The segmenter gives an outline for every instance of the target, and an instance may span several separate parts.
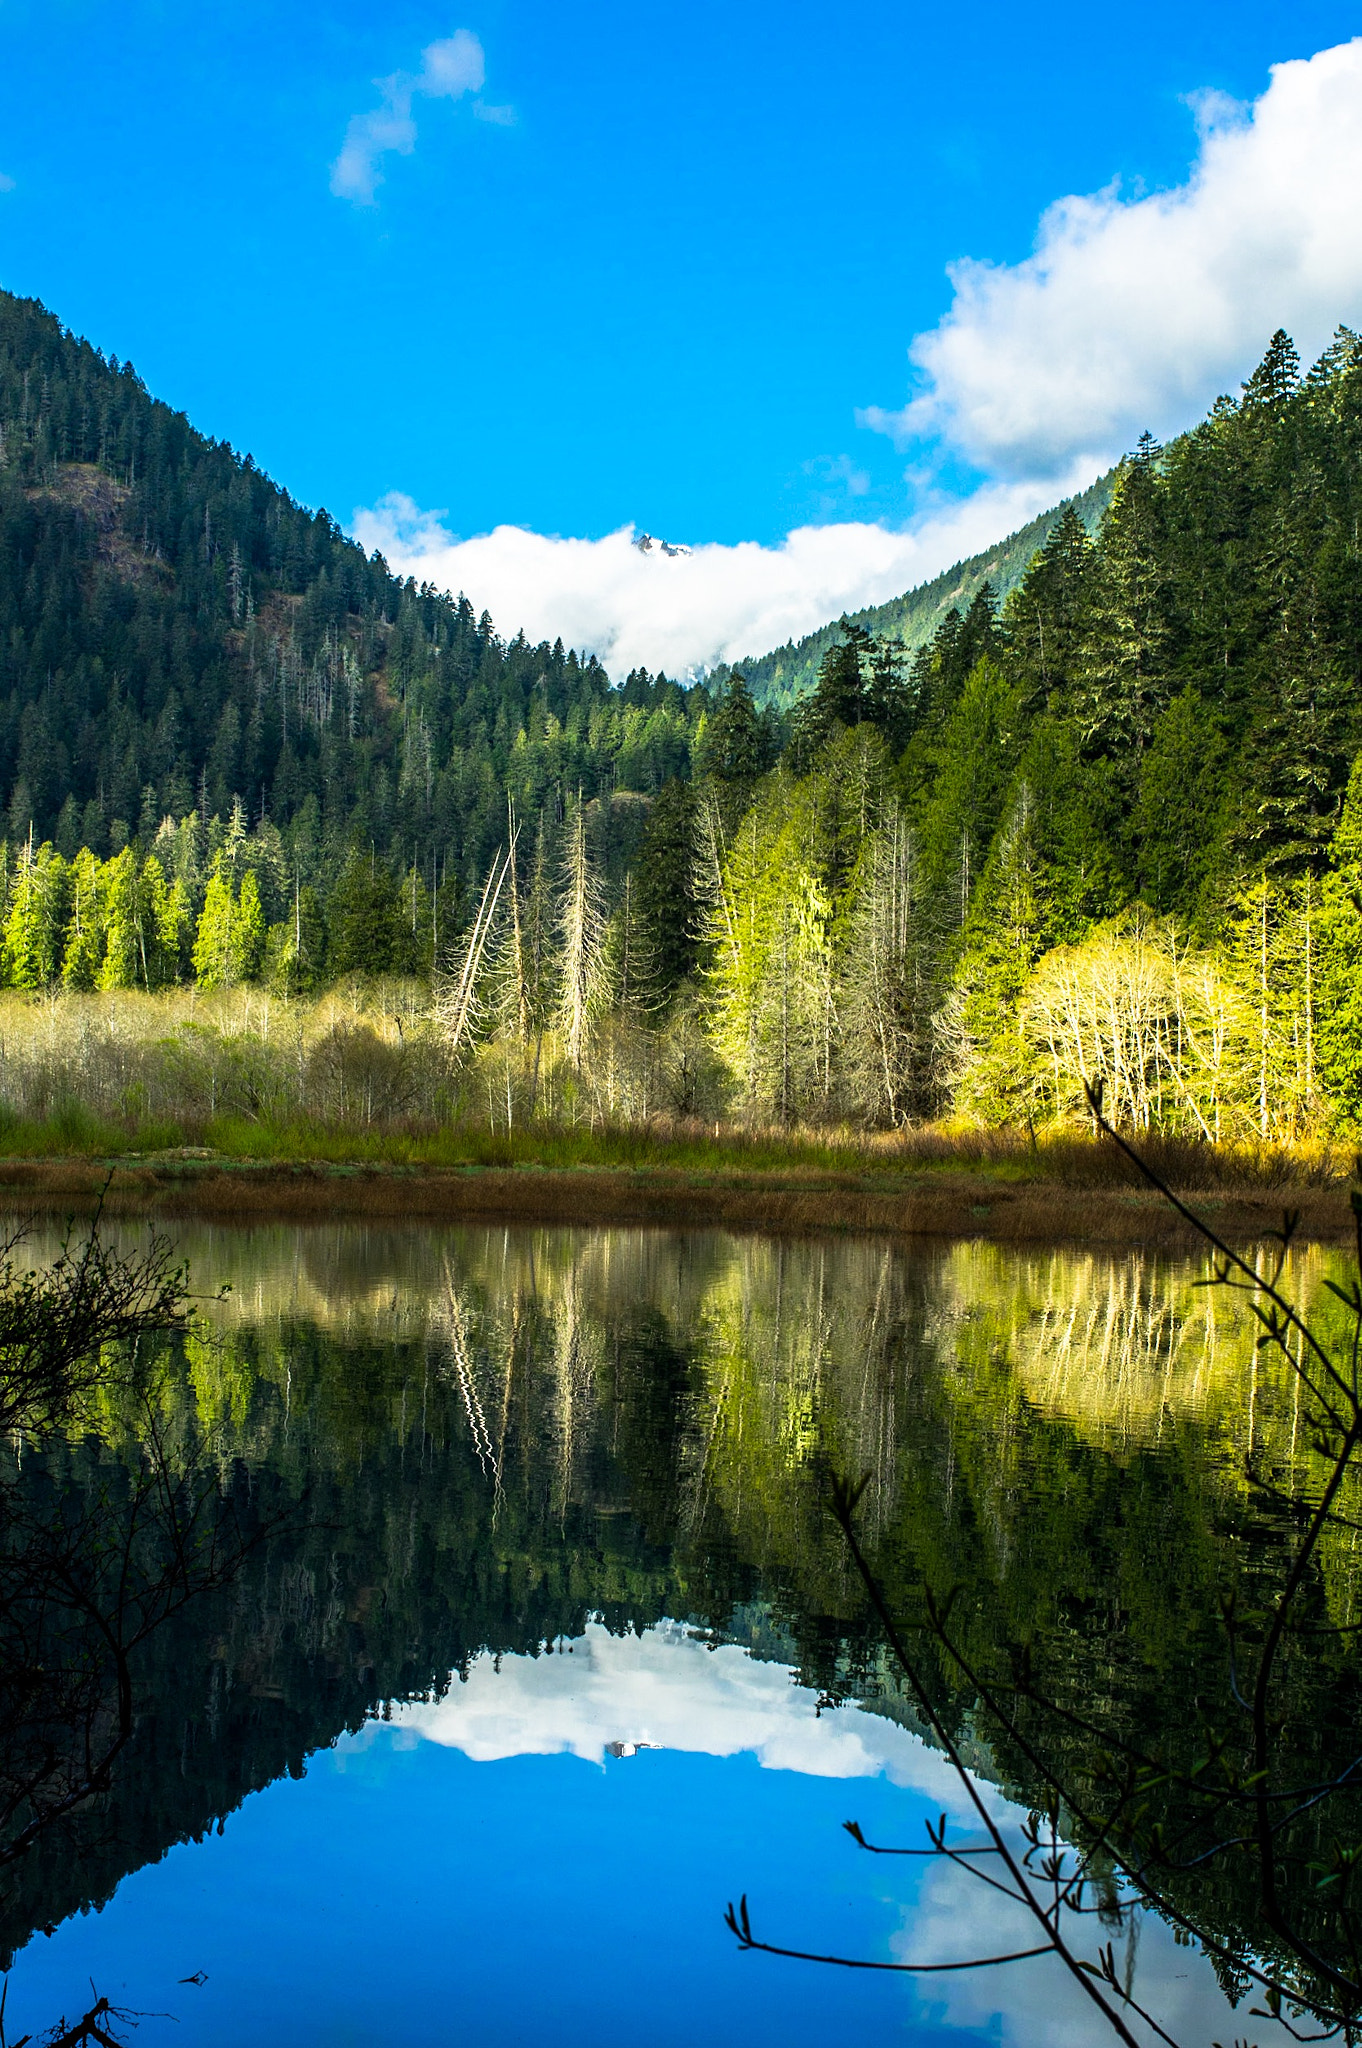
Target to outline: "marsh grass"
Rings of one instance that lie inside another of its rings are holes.
[[[158,1160],[198,1154],[257,1164],[356,1165],[423,1172],[469,1169],[596,1170],[716,1179],[756,1176],[827,1180],[882,1186],[963,1175],[1017,1189],[1045,1185],[1080,1191],[1129,1188],[1137,1185],[1122,1155],[1106,1141],[1075,1135],[924,1127],[906,1132],[870,1133],[701,1127],[659,1120],[632,1127],[541,1122],[508,1131],[484,1123],[398,1119],[387,1122],[234,1116],[171,1118],[110,1117],[67,1099],[44,1118],[24,1118],[0,1109],[0,1156],[12,1159]],[[1183,1187],[1222,1192],[1341,1188],[1351,1170],[1350,1155],[1318,1145],[1300,1148],[1217,1146],[1172,1139],[1145,1144],[1163,1176]]]
[[[260,1166],[295,1164],[428,1174],[473,1169],[613,1173],[716,1185],[760,1178],[805,1186],[819,1182],[882,1192],[968,1180],[1024,1196],[1027,1189],[1120,1190],[1135,1186],[1135,1172],[1117,1146],[1081,1127],[998,1130],[956,1123],[878,1132],[848,1128],[770,1127],[658,1111],[629,1121],[586,1086],[543,1088],[532,1106],[490,1081],[483,1056],[453,1060],[429,1018],[427,994],[410,983],[334,991],[317,1004],[287,1004],[245,988],[207,1000],[191,991],[59,998],[0,997],[0,1156],[13,1161],[154,1161],[198,1153]],[[1185,1188],[1226,1193],[1338,1189],[1352,1168],[1351,1154],[1328,1145],[1222,1144],[1140,1133],[1143,1154],[1163,1177]]]

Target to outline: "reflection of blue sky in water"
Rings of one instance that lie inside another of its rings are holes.
[[[7,2019],[11,2035],[84,2007],[89,1979],[117,2002],[179,2016],[143,2022],[137,2043],[525,2043],[662,2044],[819,2043],[867,2030],[920,2047],[973,2040],[1083,2048],[1110,2038],[1047,1963],[920,1984],[738,1954],[720,1919],[725,1900],[746,1888],[760,1932],[796,1944],[922,1961],[1028,1943],[991,1894],[949,1868],[868,1858],[849,1843],[839,1823],[855,1815],[874,1839],[918,1844],[927,1814],[964,1815],[964,1799],[942,1760],[894,1722],[852,1706],[824,1714],[785,1669],[663,1623],[640,1637],[611,1637],[602,1627],[544,1657],[480,1658],[443,1701],[407,1706],[313,1758],[305,1783],[282,1782],[249,1799],[218,1838],[179,1848],[125,1882],[107,1909],[34,1940],[16,1962]],[[1229,2021],[1206,1966],[1155,1928],[1144,1930],[1139,1971],[1184,2040],[1210,2041]],[[661,1745],[616,1761],[611,1742]],[[209,1975],[201,1989],[177,1981],[201,1969]]]

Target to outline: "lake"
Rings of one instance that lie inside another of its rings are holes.
[[[138,1360],[138,1393],[108,1398],[62,1441],[11,1447],[12,1540],[61,1550],[63,1617],[30,1691],[2,1724],[17,1756],[78,1781],[79,1751],[113,1726],[103,1627],[115,1553],[142,1575],[141,1636],[126,1653],[134,1721],[103,1790],[0,1871],[0,1947],[12,1960],[5,2020],[10,2039],[86,2010],[94,1989],[140,2015],[137,2043],[347,2043],[821,2043],[851,2029],[914,2043],[1103,2043],[1106,2026],[1053,1959],[937,1976],[852,1971],[740,1951],[722,1914],[746,1893],[758,1935],[780,1945],[883,1962],[948,1962],[1032,1942],[1022,1920],[961,1863],[868,1856],[845,1833],[921,1849],[929,1818],[969,1836],[969,1800],[897,1670],[826,1502],[831,1473],[870,1474],[858,1523],[889,1606],[914,1614],[923,1583],[955,1597],[951,1633],[971,1669],[1013,1675],[1023,1650],[1059,1710],[1024,1709],[1010,1740],[987,1721],[961,1663],[917,1634],[945,1719],[1010,1840],[1053,1770],[1080,1788],[1101,1778],[1105,1743],[1176,1741],[1228,1709],[1222,1596],[1262,1594],[1283,1556],[1282,1523],[1246,1484],[1248,1455],[1282,1480],[1308,1478],[1313,1451],[1298,1384],[1256,1352],[1247,1301],[1199,1286],[1200,1266],[968,1244],[934,1249],[623,1230],[187,1227],[176,1238],[200,1298],[196,1331]],[[1276,2038],[1225,1995],[1235,1972],[1151,1913],[1117,1937],[1118,1963],[1178,2041]],[[1292,1664],[1285,1713],[1302,1772],[1317,1773],[1356,1737],[1354,1656],[1331,1642]],[[1176,1908],[1245,1954],[1260,1940],[1253,1895],[1222,1862],[1173,1885]],[[151,1436],[185,1481],[197,1549],[178,1592],[138,1460]],[[1356,1606],[1355,1537],[1321,1553],[1320,1610],[1346,1624]],[[1325,1307],[1337,1255],[1303,1251],[1288,1272],[1299,1295]]]

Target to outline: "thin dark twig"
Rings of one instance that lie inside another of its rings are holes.
[[[995,1967],[1054,1953],[1050,1942],[1037,1947],[996,1956],[939,1963],[898,1963],[809,1952],[764,1942],[752,1934],[746,1897],[744,1893],[737,1909],[730,1903],[725,1912],[725,1923],[736,1936],[741,1949],[759,1951],[788,1958],[855,1969],[906,1974],[943,1974],[978,1968]]]

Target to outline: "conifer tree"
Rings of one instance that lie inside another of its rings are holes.
[[[1360,754],[1351,774],[1342,813],[1331,849],[1331,866],[1322,883],[1319,919],[1319,988],[1316,1056],[1319,1076],[1336,1128],[1354,1134],[1362,1133],[1362,758]]]
[[[355,851],[351,854],[336,883],[328,903],[329,968],[332,975],[400,973],[409,970],[414,952],[410,927],[403,917],[399,883],[389,868],[370,853]]]
[[[955,705],[931,741],[927,754],[931,780],[915,807],[921,838],[921,854],[929,885],[950,894],[949,920],[957,929],[963,921],[973,884],[987,859],[989,844],[1000,819],[1005,794],[1026,737],[1018,688],[995,658],[986,656],[971,671]]]
[[[193,949],[193,967],[197,984],[206,991],[233,986],[236,957],[234,942],[235,908],[230,884],[216,861],[208,880]]]
[[[4,933],[4,977],[8,986],[33,990],[49,987],[58,979],[63,957],[68,887],[67,865],[51,843],[45,842],[35,852],[31,835],[20,851]]]
[[[649,925],[642,915],[638,891],[631,873],[626,873],[620,897],[607,922],[603,943],[602,978],[612,1012],[629,1023],[640,1024],[654,1015],[665,998]]]
[[[694,890],[696,855],[696,795],[691,785],[674,779],[665,783],[655,798],[633,867],[637,914],[646,931],[648,946],[655,963],[659,993],[668,998],[694,969],[698,956],[699,907]]]
[[[1300,380],[1299,355],[1291,339],[1283,329],[1277,329],[1271,338],[1263,359],[1243,386],[1242,410],[1251,413],[1279,413],[1295,394]]]
[[[61,973],[62,985],[70,990],[84,992],[96,988],[105,947],[104,867],[89,849],[82,848],[71,863],[69,871],[69,921],[66,930]]]
[[[716,793],[727,829],[731,827],[746,808],[759,777],[771,766],[772,750],[770,727],[758,712],[745,678],[739,673],[731,675],[721,700],[705,721],[696,745],[696,763],[699,773]]]
[[[1094,591],[1096,553],[1088,530],[1071,502],[1067,504],[1023,580],[1007,599],[1003,615],[1010,659],[1023,671],[1028,698],[1039,705],[1054,692],[1066,692],[1074,681],[1078,656],[1087,630]]]
[[[1356,684],[1343,676],[1326,634],[1319,594],[1309,579],[1289,598],[1265,655],[1261,709],[1246,739],[1242,792],[1234,843],[1250,863],[1287,874],[1321,873],[1340,813],[1350,765],[1362,736],[1362,712]]]
[[[276,973],[283,993],[307,995],[316,993],[325,983],[327,960],[327,930],[325,917],[317,891],[310,885],[304,886],[296,879],[290,916],[283,921],[284,943],[279,949]]]
[[[867,630],[843,615],[837,628],[842,637],[822,657],[814,692],[798,706],[792,724],[789,751],[790,765],[796,773],[806,772],[818,751],[839,727],[857,727],[868,714],[872,648]]]
[[[257,978],[262,961],[265,935],[265,925],[257,880],[253,870],[248,869],[243,877],[232,920],[230,953],[232,978],[237,984]]]
[[[729,841],[723,835],[717,802],[711,799],[702,806],[698,820],[696,890],[702,913],[701,936],[705,951],[711,1035],[738,1086],[745,1108],[755,1110],[760,1094],[762,995],[768,925],[765,879],[774,821],[788,797],[789,783],[784,770],[776,771]]]
[[[1227,756],[1221,723],[1193,687],[1177,694],[1157,719],[1141,764],[1131,823],[1141,896],[1156,912],[1192,915],[1213,873],[1225,796]]]
[[[1021,998],[1051,929],[1048,881],[1038,847],[1034,803],[1029,786],[1021,781],[971,903],[949,1000],[941,1020],[942,1051],[953,1108],[990,1125],[1021,1120],[1030,1059],[1018,1017]]]
[[[808,839],[801,850],[803,860],[818,877],[833,903],[840,900],[855,870],[863,844],[879,824],[888,799],[890,764],[882,738],[872,724],[864,723],[856,728],[839,728],[817,756],[807,780]]]
[[[555,1003],[554,896],[548,825],[542,812],[536,832],[535,851],[522,908],[525,982],[529,1027],[539,1044],[551,1018]]]
[[[1155,449],[1146,436],[1137,453],[1125,466],[1103,526],[1086,636],[1078,657],[1074,705],[1086,750],[1116,759],[1132,782],[1169,690],[1169,635],[1162,556],[1164,523]]]
[[[106,949],[99,976],[99,985],[104,991],[147,985],[146,940],[140,897],[138,863],[132,846],[127,846],[105,866],[104,881],[106,900]]]

